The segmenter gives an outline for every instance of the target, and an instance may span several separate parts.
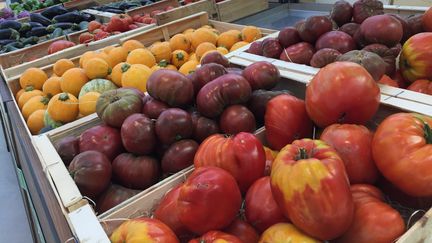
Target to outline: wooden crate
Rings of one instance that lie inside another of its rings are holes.
[[[244,52],[237,52],[232,54],[230,61],[235,64],[243,66],[251,64],[258,61],[267,61],[278,67],[282,77],[288,78],[295,81],[306,84],[310,81],[319,70],[318,68],[314,68],[309,66],[292,63],[270,58],[263,57]],[[403,110],[412,110],[411,103],[412,102],[417,105],[417,110],[421,111],[421,113],[432,116],[432,96],[404,89],[396,88],[379,84],[381,91],[381,103],[384,104],[392,105],[391,97],[398,98],[398,107]]]
[[[10,78],[21,74],[25,70],[31,67],[37,67],[41,68],[45,66],[49,65],[62,58],[72,58],[81,55],[87,51],[94,51],[110,45],[115,45],[120,43],[120,39],[154,28],[157,24],[150,24],[116,35],[97,41],[92,42],[87,44],[77,44],[76,46],[48,55],[47,50],[49,44],[43,43],[45,49],[38,47],[37,52],[31,50],[27,50],[21,54],[26,57],[31,55],[34,58],[30,59],[21,58],[18,63],[18,61],[14,61],[13,64],[9,62],[12,65],[6,66],[1,65],[4,70],[4,79],[10,79]],[[69,34],[68,38],[73,41],[78,43],[78,39],[80,32]],[[7,56],[3,58],[7,61]],[[0,55],[0,62],[2,59]],[[8,52],[7,55],[11,55]],[[19,60],[17,58],[13,60]],[[33,46],[28,48],[33,48]]]
[[[133,199],[119,205],[99,216],[101,222],[104,229],[109,236],[114,229],[127,219],[135,218],[144,216],[151,217],[154,210],[164,195],[176,186],[184,182],[189,174],[193,172],[192,168],[176,175],[159,187],[155,188],[144,195],[135,197]],[[375,129],[378,124],[388,116],[395,113],[407,111],[411,112],[424,113],[424,110],[418,109],[417,104],[410,102],[409,109],[399,109],[399,102],[406,103],[397,98],[389,97],[390,102],[386,103],[381,103],[378,111],[374,117],[368,125],[369,129]],[[405,243],[418,242],[412,240],[422,238],[432,240],[432,236],[429,228],[432,224],[432,220],[428,220],[432,214],[432,208],[412,227],[396,242],[401,243]],[[289,80],[284,80],[277,85],[276,89],[288,89],[296,96],[303,99],[305,91],[306,84]],[[261,128],[256,131],[256,135],[264,145],[266,144],[265,133],[265,129]],[[248,64],[245,62],[243,66]]]
[[[67,124],[54,131],[53,130],[43,135],[35,136],[31,139],[36,150],[44,172],[51,186],[54,191],[59,204],[63,207],[64,214],[73,232],[80,242],[102,242],[109,242],[108,237],[102,228],[97,215],[87,201],[81,194],[63,162],[55,149],[54,144],[61,139],[68,136],[78,136],[87,129],[103,123],[95,114],[89,116],[86,120],[78,124]],[[126,204],[138,197],[143,197],[147,194],[155,190],[177,176],[177,173],[161,180],[123,203]],[[179,172],[181,174],[191,169],[190,167]]]
[[[63,52],[58,52],[41,59],[4,70],[5,69],[0,69],[1,73],[5,79],[8,87],[8,94],[13,102],[17,111],[20,110],[14,95],[20,90],[19,78],[26,69],[32,67],[39,67],[50,76],[53,72],[53,65],[58,59],[65,58],[72,60],[78,67],[79,58],[85,51],[98,50],[110,45],[118,45],[117,39],[111,39],[107,38],[98,42],[94,42],[87,46],[86,45],[82,45],[70,48]],[[219,22],[217,21],[208,20],[207,13],[204,12],[158,27],[154,30],[142,30],[136,34],[121,40],[122,42],[131,39],[136,39],[141,41],[144,45],[149,45],[156,41],[164,40],[169,40],[170,36],[171,36],[188,28],[197,28],[203,25],[211,24],[218,30],[222,32],[231,29],[241,30],[244,26],[240,25]],[[48,133],[62,131],[64,127],[74,127],[80,124],[84,124],[90,119],[92,119],[92,115],[85,117],[64,125],[59,128],[54,129]],[[18,114],[21,124],[25,127],[28,137],[33,137],[33,136],[27,126],[24,117],[20,114]],[[276,32],[275,30],[261,29],[261,30],[265,35]],[[231,56],[234,52],[227,55],[227,57]],[[238,51],[244,50],[241,47]]]
[[[64,40],[68,39],[64,36],[62,36],[57,38],[36,44],[29,47],[24,48],[14,51],[2,54],[0,54],[0,64],[4,69],[25,63],[29,61],[35,60],[48,54],[48,48],[50,44],[58,40]]]
[[[278,67],[282,76],[295,80],[299,82],[308,83],[320,69],[305,65],[286,62],[281,60],[254,55],[246,52],[250,45],[246,45],[239,50],[229,55],[235,56],[232,60],[236,65],[238,61],[239,65],[244,62],[251,64],[251,63],[264,60],[272,63]],[[386,102],[388,97],[396,97],[400,99],[401,109],[404,100],[416,102],[420,108],[424,110],[425,114],[432,115],[432,96],[404,89],[379,84],[382,96],[381,102]],[[423,13],[428,8],[421,7],[395,6],[385,5],[385,11],[389,13],[396,13],[404,15]],[[268,36],[271,37],[277,37],[278,33],[274,33]]]
[[[156,16],[157,23],[160,25],[164,24],[183,18],[203,11],[207,13],[210,19],[214,19],[218,20],[217,10],[215,6],[214,0],[201,0],[196,2],[181,6],[176,8],[169,11],[164,12],[157,15]]]
[[[127,10],[126,13],[127,14],[131,16],[133,16],[137,14],[144,14],[148,13],[149,14],[153,11],[157,10],[161,10],[169,6],[175,7],[179,7],[180,5],[178,1],[176,0],[163,0],[161,1],[155,2],[155,3],[140,7],[132,9]]]
[[[268,0],[250,0],[246,1],[240,0],[226,0],[216,4],[217,12],[219,17],[218,20],[225,22],[232,22],[242,18],[265,10],[269,8]]]
[[[155,28],[133,35],[120,39],[121,43],[132,39],[137,40],[141,42],[145,45],[149,45],[157,41],[168,41],[170,37],[178,33],[180,33],[189,28],[198,28],[204,25],[212,25],[216,29],[221,32],[223,32],[231,29],[240,30],[245,27],[242,25],[240,25],[210,20],[207,12],[201,12],[192,15]],[[277,32],[274,30],[260,28],[264,36]]]

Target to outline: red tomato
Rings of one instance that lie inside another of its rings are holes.
[[[281,210],[277,204],[274,198],[272,193],[270,181],[270,177],[266,176],[258,180],[251,186],[246,195],[245,200],[245,215],[248,222],[253,226],[260,232],[264,231],[269,227],[277,223],[284,222],[290,222],[283,214]]]
[[[94,20],[90,22],[89,21],[88,27],[88,31],[91,32],[95,31],[95,30],[100,28],[103,25],[99,22]]]
[[[255,229],[248,223],[238,218],[237,218],[223,231],[227,233],[235,236],[239,238],[243,243],[247,242],[248,243],[257,243],[259,239],[259,236]]]
[[[419,79],[412,83],[407,89],[413,91],[422,93],[430,95],[432,95],[432,82],[428,80],[424,79]]]
[[[233,235],[229,234],[219,231],[209,231],[200,237],[196,239],[190,240],[189,243],[237,243],[243,243],[239,238]]]
[[[182,184],[180,184],[167,193],[160,202],[154,212],[154,218],[158,219],[164,223],[171,228],[174,232],[180,239],[189,236],[190,232],[186,228],[180,221],[178,212],[177,201],[181,188]]]
[[[241,132],[230,138],[220,134],[215,134],[207,138],[199,147],[195,155],[194,162],[195,167],[198,168],[202,166],[214,166],[219,167],[231,173],[237,181],[240,189],[242,193],[246,193],[247,190],[254,181],[263,176],[265,167],[265,154],[262,143],[251,133]]]
[[[88,32],[87,32],[80,34],[79,39],[79,43],[81,44],[85,44],[93,41],[94,39],[94,35]]]
[[[224,170],[217,167],[207,166],[196,168],[188,178],[181,188],[177,203],[178,213],[180,221],[185,226],[191,231],[197,234],[203,234],[208,231],[221,229],[227,226],[232,222],[241,206],[241,193],[233,176]]]
[[[409,195],[413,196],[424,197],[432,196],[432,134],[431,130],[432,122],[432,118],[423,115],[411,113],[396,113],[386,118],[378,127],[373,138],[372,147],[373,158],[378,168],[386,178],[400,189]]]
[[[264,176],[269,176],[271,171],[271,166],[273,162],[276,157],[278,152],[270,149],[270,148],[264,146],[264,149],[266,158],[265,167]]]
[[[355,208],[354,220],[349,229],[337,240],[334,242],[341,243],[384,243],[393,242],[405,232],[405,224],[399,212],[394,209],[382,201],[382,194],[376,187],[369,185],[363,185],[359,184],[351,187]]]
[[[383,75],[379,81],[378,82],[378,83],[394,87],[397,87],[398,89],[399,86],[397,82],[389,77],[390,76],[384,75]]]
[[[299,242],[304,243],[321,243],[321,241],[312,238],[301,231],[295,226],[291,224],[287,223],[279,223],[272,226],[265,231],[261,236],[259,243],[284,243],[291,242],[295,243]]]
[[[304,101],[288,94],[283,94],[277,96],[269,101],[266,106],[265,119],[266,137],[268,142],[273,149],[279,150],[288,144],[297,139],[308,137],[311,137],[313,129],[313,124],[306,112],[305,103]]]
[[[322,140],[334,148],[338,153],[344,162],[349,179],[351,184],[364,183],[374,184],[378,177],[378,171],[372,157],[371,146],[373,135],[366,126],[350,124],[334,124],[327,127],[323,132],[320,138]]]
[[[58,40],[50,44],[50,46],[48,48],[48,54],[52,54],[65,49],[75,46],[75,43],[74,43],[70,41],[62,40]]]
[[[305,99],[307,112],[312,120],[320,127],[325,127],[331,124],[336,123],[364,124],[371,119],[378,109],[380,101],[380,90],[377,84],[367,70],[358,64],[350,62],[334,62],[322,68],[314,77],[306,88],[306,97]]]
[[[274,198],[282,211],[295,225],[308,234],[316,238],[323,240],[329,240],[334,239],[341,235],[347,230],[351,223],[353,218],[354,207],[348,181],[343,162],[334,149],[320,140],[303,139],[294,141],[291,145],[288,145],[281,150],[273,164],[271,174],[271,187]]]
[[[179,243],[179,241],[174,233],[170,228],[160,221],[156,219],[146,218],[137,218],[126,221],[120,225],[117,229],[115,229],[110,238],[112,243],[137,242],[152,242],[175,243]]]

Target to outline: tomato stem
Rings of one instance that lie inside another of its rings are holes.
[[[304,159],[308,159],[310,157],[307,154],[307,150],[304,148],[299,148],[299,152],[296,157],[296,161]]]
[[[425,122],[424,125],[424,133],[425,139],[427,144],[432,144],[432,130],[428,123]]]

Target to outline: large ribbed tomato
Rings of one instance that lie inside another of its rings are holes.
[[[309,236],[304,233],[292,224],[286,223],[279,223],[272,226],[265,231],[261,236],[259,243],[284,243],[288,242],[299,243],[319,243],[322,242]]]
[[[431,130],[432,124],[432,118],[427,116],[411,113],[396,113],[386,118],[378,127],[375,133],[372,144],[372,149],[373,157],[379,170],[387,179],[407,194],[412,196],[425,197],[432,196],[432,134]]]
[[[305,100],[307,113],[312,120],[320,127],[325,127],[331,124],[336,123],[364,124],[371,119],[378,109],[380,98],[380,90],[377,84],[367,70],[358,64],[351,62],[334,62],[322,68],[314,77],[307,86]]]
[[[374,184],[378,177],[378,171],[373,160],[372,155],[371,146],[373,134],[369,129],[362,125],[348,124],[334,124],[325,128],[320,138],[322,140],[334,148],[338,153],[344,162],[349,179],[351,184],[364,183]]]
[[[334,239],[343,234],[348,228],[352,222],[354,207],[350,190],[348,179],[343,162],[335,150],[321,140],[302,139],[295,141],[281,150],[273,164],[271,174],[271,187],[275,200],[284,214],[298,227],[309,235],[322,240],[329,240]]]
[[[217,230],[225,228],[233,221],[241,206],[241,194],[237,184],[233,176],[229,173],[221,168],[210,166],[205,166],[198,168],[192,173],[181,187],[177,201],[178,216],[182,224],[189,230],[197,234],[203,234],[211,230]]]
[[[399,212],[383,201],[383,196],[379,189],[373,186],[364,184],[351,185],[351,190],[355,207],[354,219],[349,229],[339,239],[334,242],[339,243],[384,243],[393,242],[405,232],[405,224]]]
[[[179,243],[179,241],[174,233],[170,228],[160,221],[156,219],[146,218],[135,218],[127,221],[123,223],[116,229],[115,229],[110,238],[112,243],[137,242],[154,242],[175,243]]]
[[[237,181],[242,193],[246,193],[247,190],[253,182],[264,175],[265,164],[266,158],[263,146],[259,140],[253,134],[242,132],[234,136],[228,137],[220,134],[216,134],[209,137],[200,145],[195,155],[194,162],[195,167],[198,168],[202,166],[214,166],[219,167],[231,173]]]

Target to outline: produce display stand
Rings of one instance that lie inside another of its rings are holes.
[[[58,140],[67,136],[79,136],[84,130],[102,123],[95,113],[37,136],[31,135],[14,97],[19,88],[19,76],[29,67],[39,67],[51,75],[54,62],[61,58],[69,58],[76,64],[83,52],[100,49],[112,45],[116,46],[132,39],[140,41],[147,46],[157,41],[167,41],[172,36],[189,28],[198,28],[204,25],[210,25],[221,32],[233,29],[240,30],[245,26],[212,20],[213,18],[231,21],[241,17],[235,14],[245,11],[243,17],[268,8],[268,1],[243,1],[229,0],[219,3],[203,0],[192,4],[182,6],[156,16],[159,26],[150,25],[84,45],[80,45],[46,56],[46,50],[50,42],[40,43],[19,54],[12,52],[7,54],[16,54],[7,58],[0,55],[1,74],[0,94],[3,101],[0,107],[5,134],[12,156],[18,163],[24,174],[43,234],[47,242],[110,242],[108,237],[116,227],[126,219],[142,216],[150,216],[162,197],[175,186],[185,181],[186,177],[193,171],[193,167],[187,168],[153,185],[131,198],[102,214],[98,215],[94,212],[90,201],[81,194],[60,157],[53,146]],[[282,78],[274,90],[288,89],[297,97],[304,98],[306,86],[319,69],[254,55],[246,52],[248,45],[226,55],[231,63],[243,68],[257,61],[269,61],[279,68]],[[381,85],[381,102],[379,110],[368,126],[373,129],[386,117],[397,112],[415,112],[432,116],[432,96]],[[432,208],[410,228],[397,242],[404,243],[432,241],[430,230],[432,226]],[[412,8],[394,6],[385,11],[403,11],[408,14],[417,11]],[[153,7],[177,1],[165,0],[127,12],[131,12]],[[265,129],[261,128],[256,131],[256,136],[265,144]],[[265,36],[277,36],[278,32],[268,29],[260,29]],[[212,10],[204,9],[208,3],[212,3]],[[76,40],[77,36],[68,35],[68,39]],[[180,8],[187,12],[176,15]],[[104,19],[104,11],[99,18]],[[196,13],[186,17],[180,18],[191,13]],[[175,20],[166,24],[161,24],[171,20]],[[197,13],[197,9],[205,11]]]
[[[81,194],[68,172],[66,167],[55,150],[53,143],[64,136],[73,135],[78,135],[87,128],[97,125],[101,122],[95,113],[37,136],[32,136],[18,108],[14,95],[19,90],[19,76],[26,69],[32,66],[40,66],[41,61],[45,62],[49,60],[51,64],[41,67],[46,73],[51,74],[53,63],[60,58],[69,58],[76,63],[83,52],[80,48],[72,54],[68,49],[54,54],[48,59],[43,59],[11,68],[2,71],[2,76],[6,78],[2,84],[1,97],[7,97],[5,104],[5,112],[9,114],[10,120],[6,121],[6,125],[10,131],[9,137],[14,145],[18,160],[29,169],[23,170],[26,177],[33,178],[27,174],[37,172],[34,177],[38,182],[28,182],[45,187],[43,192],[38,191],[42,201],[45,197],[54,206],[45,210],[57,210],[53,213],[53,219],[62,220],[62,224],[56,222],[52,224],[58,226],[60,232],[68,230],[79,240],[90,240],[87,242],[109,242],[107,235],[101,225],[100,220],[96,215],[86,199]],[[197,28],[203,25],[212,25],[216,29],[222,32],[231,29],[241,30],[245,26],[209,20],[207,12],[203,12],[151,29],[142,31],[132,36],[123,38],[120,42],[130,39],[142,40],[146,46],[158,40],[168,40],[170,36],[190,28]],[[163,181],[150,187],[136,196],[144,196],[167,182]],[[104,43],[93,49],[100,49],[108,45],[117,45],[117,43]],[[264,35],[275,33],[275,30],[261,29]],[[37,208],[38,213],[43,209]],[[41,206],[47,205],[41,202]],[[31,190],[32,195],[36,192]],[[134,197],[129,200],[134,200]]]

